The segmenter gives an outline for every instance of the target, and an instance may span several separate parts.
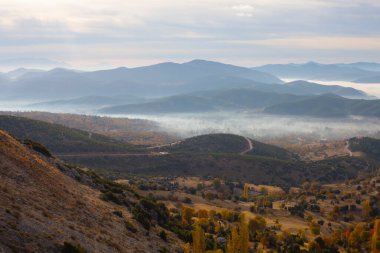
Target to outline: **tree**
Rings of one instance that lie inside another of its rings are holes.
[[[240,236],[240,253],[248,253],[249,249],[249,236],[248,225],[245,221],[244,217],[242,217],[239,228]]]
[[[239,236],[236,228],[234,227],[233,226],[230,237],[228,238],[227,245],[227,252],[230,253],[238,253],[239,251]]]
[[[380,253],[380,219],[377,219],[375,222],[374,226],[373,235],[372,233],[371,248],[371,252],[374,253]]]
[[[255,234],[257,231],[261,231],[265,229],[266,227],[266,220],[262,217],[258,215],[256,215],[254,219],[250,219],[249,224],[248,222],[248,227],[251,234]]]
[[[362,223],[361,225],[360,223],[356,225],[354,230],[350,233],[348,240],[348,242],[349,246],[353,248],[360,249],[360,246],[362,242],[361,234],[362,234],[364,229]]]
[[[191,249],[190,243],[186,243],[184,246],[184,253],[190,253],[190,247]]]
[[[320,226],[317,222],[313,221],[311,222],[310,222],[309,226],[311,231],[313,235],[319,235],[320,233]]]
[[[218,188],[219,190],[221,186],[221,182],[219,178],[214,178],[213,181],[213,185],[214,189],[218,190]]]
[[[208,211],[204,209],[200,209],[198,212],[198,218],[208,218]]]
[[[249,196],[249,186],[248,184],[244,184],[243,189],[242,197],[246,199],[247,200]]]
[[[194,210],[191,208],[184,206],[182,206],[182,217],[181,221],[183,226],[186,226],[191,224],[192,218],[194,214]]]
[[[248,253],[249,251],[249,235],[248,226],[246,222],[245,221],[244,217],[242,217],[239,226],[239,232],[234,226],[232,229],[230,237],[228,238],[227,245],[227,252],[230,253]]]
[[[363,217],[366,219],[368,219],[371,215],[372,210],[369,200],[364,200],[366,201],[363,201],[362,207]]]
[[[265,187],[260,187],[260,193],[265,196],[268,195],[268,189]]]
[[[192,253],[205,253],[206,246],[205,235],[203,230],[199,224],[197,224],[192,234],[193,242],[193,247]]]

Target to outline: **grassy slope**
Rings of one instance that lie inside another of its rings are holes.
[[[131,218],[131,214],[124,208],[101,200],[99,191],[84,185],[67,176],[44,158],[31,151],[0,129],[0,251],[9,252],[60,252],[60,248],[65,241],[75,245],[79,244],[88,252],[158,252],[161,247],[167,247],[172,252],[179,250],[181,243],[172,239],[172,244],[164,242],[158,237],[159,227],[152,229],[148,236],[145,229]],[[125,224],[126,220],[136,228],[134,233],[129,230]],[[122,217],[112,214],[116,210],[120,211]]]
[[[31,139],[41,143],[54,153],[67,152],[124,152],[133,150],[133,146],[120,141],[115,140],[105,136],[76,129],[66,127],[61,125],[48,123],[41,121],[11,116],[0,116],[0,128],[6,130],[19,139]]]
[[[89,159],[81,157],[71,158],[67,161],[97,168],[104,174],[113,178],[119,178],[131,173],[146,176],[152,175],[157,176],[188,176],[217,177],[229,180],[233,180],[252,183],[277,185],[286,187],[293,186],[308,180],[312,181],[316,180],[325,183],[339,181],[354,177],[361,172],[370,171],[365,161],[357,158],[338,158],[309,163],[294,161],[287,161],[270,158],[251,156],[245,156],[230,154],[201,154],[180,153],[160,156],[130,157],[100,157]]]

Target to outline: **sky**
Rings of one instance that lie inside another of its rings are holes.
[[[261,64],[315,61],[325,63],[367,61],[380,62],[380,0],[137,0],[0,0],[0,66],[34,63],[58,65],[84,69],[95,69],[122,66],[132,67],[169,61],[183,62],[195,59],[203,59],[219,61],[244,66],[256,66]]]

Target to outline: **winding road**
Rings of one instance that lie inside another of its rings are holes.
[[[348,153],[351,158],[353,155],[352,151],[349,149],[349,141],[346,141],[345,149],[347,153]]]
[[[244,155],[251,151],[253,149],[253,145],[251,140],[249,138],[245,137],[244,137],[247,141],[248,142],[248,146],[249,148],[241,152],[240,155]]]
[[[95,152],[90,152],[88,153],[60,153],[54,155],[57,157],[63,158],[86,157],[106,157],[104,156],[113,157],[118,157],[137,156],[159,156],[166,155],[169,153],[167,152],[160,152],[138,153],[117,153]],[[248,144],[248,148],[239,153],[241,154],[239,155],[244,155],[253,150],[253,145],[252,141],[248,138],[244,137]],[[180,141],[164,145],[149,147],[146,149],[148,150],[165,147],[169,147],[181,143],[181,141]]]

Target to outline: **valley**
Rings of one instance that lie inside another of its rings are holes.
[[[84,88],[82,96],[60,97],[50,101],[40,96],[36,102],[25,105],[28,110],[0,111],[0,157],[2,218],[0,249],[6,252],[191,252],[232,252],[233,244],[252,252],[367,252],[374,247],[369,244],[377,238],[375,231],[379,225],[380,135],[379,100],[361,90],[337,85],[323,85],[317,82],[297,81],[283,83],[280,79],[245,68],[205,61],[193,61],[182,64],[158,64],[146,68],[124,69],[77,73],[60,69],[44,72],[33,72],[23,78],[14,75],[12,83],[19,78],[23,85],[40,80],[43,88],[51,78],[70,78],[70,82],[96,80],[100,88],[113,78],[114,84],[122,90],[133,86],[118,86],[117,78],[142,82],[153,92],[166,82],[177,85],[180,79],[183,83],[179,87],[172,87],[158,97],[150,97],[140,92],[136,95],[90,94]],[[169,74],[171,68],[181,72],[186,78]],[[151,86],[153,77],[158,80],[156,87]],[[201,73],[209,68],[212,75]],[[216,75],[214,71],[222,71],[223,75]],[[204,250],[195,251],[198,246]],[[101,88],[97,92],[106,93]],[[59,202],[59,206],[49,206]]]

